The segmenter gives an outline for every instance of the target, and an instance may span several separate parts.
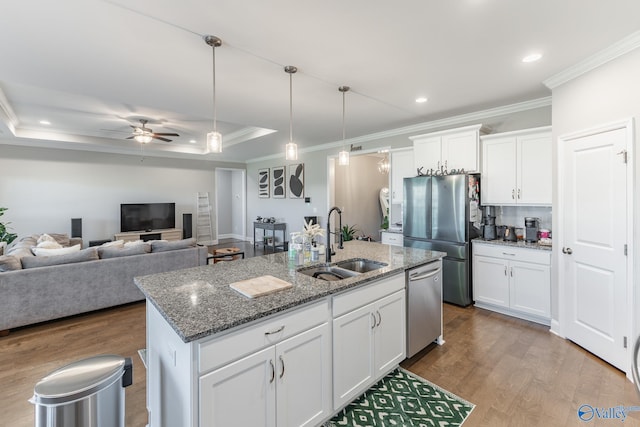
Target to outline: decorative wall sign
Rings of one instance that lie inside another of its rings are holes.
[[[289,165],[289,190],[290,198],[304,198],[304,163],[296,164]]]
[[[286,171],[284,166],[280,167],[272,167],[272,194],[273,198],[286,198],[286,180],[285,182],[286,175]]]
[[[258,186],[259,190],[258,193],[260,198],[269,198],[270,196],[269,168],[264,169],[258,169]]]

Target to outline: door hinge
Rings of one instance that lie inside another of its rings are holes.
[[[627,347],[627,336],[624,336],[623,339],[623,345],[626,350]]]
[[[626,244],[624,244],[624,255],[627,256],[628,254],[628,245]]]
[[[616,154],[622,154],[623,158],[623,163],[627,164],[627,154],[628,154],[626,149],[625,149],[620,152]]]

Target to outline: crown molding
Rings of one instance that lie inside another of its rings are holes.
[[[347,145],[365,143],[381,139],[415,133],[423,133],[429,131],[439,130],[445,127],[449,127],[458,126],[472,122],[477,122],[498,116],[511,114],[544,107],[551,106],[551,96],[542,98],[474,112],[451,117],[389,130],[338,141],[314,146],[306,148],[299,148],[299,154],[338,148]],[[271,160],[278,160],[284,158],[284,151],[280,153],[248,160],[245,162],[248,164]]]
[[[605,64],[640,47],[640,30],[617,42],[607,48],[563,71],[543,81],[543,84],[551,90],[574,79]]]
[[[19,123],[18,119],[13,110],[4,92],[0,86],[0,120],[15,137],[16,128]]]

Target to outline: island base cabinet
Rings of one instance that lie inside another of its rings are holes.
[[[385,375],[405,358],[406,346],[406,292],[402,290],[336,318],[333,323],[334,367],[334,409],[339,409],[357,397],[376,381]]]
[[[205,427],[245,426],[270,427],[316,426],[331,414],[331,352],[329,323],[323,324],[242,359],[201,377],[200,382],[200,426]]]

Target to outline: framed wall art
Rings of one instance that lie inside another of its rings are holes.
[[[269,167],[264,169],[258,169],[258,194],[259,198],[270,198],[270,192]]]
[[[282,167],[273,167],[271,172],[272,174],[272,198],[286,198],[286,169],[283,165]]]
[[[289,165],[289,175],[288,179],[289,185],[289,198],[304,198],[304,163],[299,164],[295,164]]]

